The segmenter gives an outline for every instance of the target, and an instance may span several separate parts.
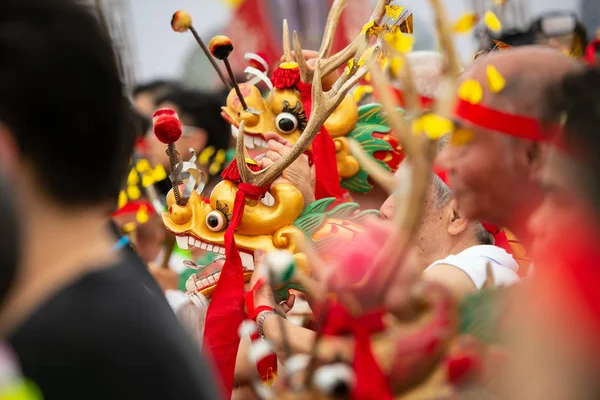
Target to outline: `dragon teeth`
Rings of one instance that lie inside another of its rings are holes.
[[[183,250],[187,250],[189,249],[188,238],[189,237],[183,236],[176,236],[176,239],[178,247]]]
[[[244,135],[244,142],[246,147],[250,149],[252,149],[256,146],[254,146],[254,141],[252,137],[248,135]]]
[[[250,270],[254,270],[255,265],[254,264],[254,259],[253,255],[240,251],[240,256],[244,267]]]
[[[275,200],[273,196],[268,192],[267,191],[263,197],[262,197],[260,201],[267,206],[272,206],[275,204]]]

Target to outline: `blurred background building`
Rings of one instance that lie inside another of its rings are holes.
[[[179,78],[196,87],[207,88],[214,84],[215,75],[191,35],[174,33],[169,26],[172,13],[179,9],[188,11],[193,17],[194,25],[206,42],[216,33],[227,33],[234,37],[234,45],[243,49],[251,48],[255,51],[265,51],[266,47],[279,51],[281,38],[281,18],[288,18],[291,29],[299,30],[304,48],[318,47],[330,0],[87,0],[92,4],[105,10],[107,23],[114,32],[125,66],[130,69],[126,74],[129,80],[142,81],[159,78]],[[505,8],[499,15],[505,28],[523,28],[540,14],[553,10],[571,10],[577,13],[592,36],[600,23],[600,0],[507,0]],[[427,0],[406,0],[396,2],[414,13],[414,27],[416,39],[415,50],[435,49],[437,45],[433,29],[433,16]],[[488,10],[494,0],[444,0],[451,19],[455,19],[465,12]],[[368,3],[373,3],[377,0],[348,0],[347,26],[359,30],[370,12]],[[478,46],[478,39],[474,33],[456,38],[456,44],[464,61],[471,60]],[[249,2],[243,12],[236,11],[245,1]],[[263,32],[270,32],[268,39]],[[240,50],[237,57],[244,56]]]

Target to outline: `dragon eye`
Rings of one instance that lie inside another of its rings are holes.
[[[214,232],[220,231],[224,228],[226,220],[222,213],[218,211],[212,211],[207,215],[206,220],[206,224],[208,228],[212,231],[216,231]]]
[[[290,133],[296,130],[298,126],[298,120],[296,116],[291,113],[287,112],[283,112],[278,114],[276,118],[276,128],[282,133]]]
[[[334,363],[319,367],[314,373],[313,382],[315,386],[322,394],[335,398],[347,398],[350,394],[354,385],[355,377],[353,371],[349,365],[342,363]]]

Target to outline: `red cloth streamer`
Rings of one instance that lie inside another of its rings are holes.
[[[327,316],[323,330],[324,335],[336,335],[353,334],[355,341],[354,357],[352,366],[355,374],[356,382],[352,392],[352,399],[369,400],[389,400],[393,398],[389,382],[373,355],[370,342],[370,335],[384,330],[383,318],[383,310],[379,309],[365,314],[359,317],[354,317],[339,303],[331,302],[326,309]]]
[[[325,126],[323,125],[312,144],[312,152],[315,169],[315,196],[317,200],[330,197],[342,200],[347,192],[341,187],[339,174],[337,169],[335,145]],[[300,92],[301,99],[307,119],[310,118],[310,114],[312,109],[312,85],[298,82],[296,86]]]
[[[244,319],[244,288],[243,267],[240,255],[235,242],[234,235],[243,215],[246,199],[258,199],[267,192],[268,187],[261,187],[244,183],[239,183],[234,203],[232,218],[225,233],[226,260],[207,311],[204,338],[204,345],[210,352],[214,359],[228,399],[232,394],[235,365],[240,338],[236,329]]]
[[[241,178],[239,170],[237,164],[237,160],[234,159],[222,172],[221,175],[222,179],[231,181],[237,184],[241,182]],[[259,165],[251,163],[246,163],[251,171],[256,172],[261,169]]]
[[[473,104],[458,98],[454,113],[455,116],[472,123],[480,127],[523,139],[535,141],[543,141],[554,136],[561,131],[559,126],[551,124],[545,126],[537,119],[525,116],[512,114],[496,110],[480,104]]]

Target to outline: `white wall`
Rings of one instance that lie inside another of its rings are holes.
[[[138,81],[142,81],[155,78],[178,78],[181,74],[184,60],[189,51],[196,45],[191,34],[177,34],[170,29],[170,20],[174,11],[181,9],[188,11],[193,17],[195,26],[201,36],[213,32],[228,21],[230,13],[227,5],[222,0],[128,0],[132,22],[129,27],[134,57],[135,76]],[[555,9],[576,9],[579,0],[527,0],[528,15],[532,17],[542,12]],[[428,0],[405,0],[396,2],[405,6],[412,11],[426,24],[433,24],[433,16]],[[451,19],[457,18],[469,8],[471,0],[444,0]],[[469,36],[456,38],[457,47],[466,60],[473,56],[474,44]],[[415,26],[417,36],[420,27]]]
[[[175,78],[181,74],[184,59],[187,53],[197,45],[190,33],[183,34],[175,33],[170,26],[170,21],[173,13],[181,9],[189,12],[193,18],[194,25],[201,36],[205,32],[210,32],[228,21],[229,17],[229,10],[226,4],[218,0],[128,0],[132,23],[130,27],[129,36],[133,47],[135,76],[138,81],[142,81],[155,78]],[[206,41],[211,38],[202,38]]]

